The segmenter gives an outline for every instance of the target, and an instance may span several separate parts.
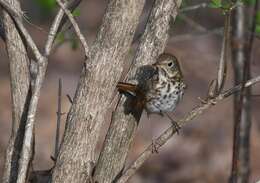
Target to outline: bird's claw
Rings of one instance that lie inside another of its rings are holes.
[[[181,128],[181,127],[177,122],[173,121],[171,121],[172,123],[172,125],[177,134],[179,135],[179,131]]]

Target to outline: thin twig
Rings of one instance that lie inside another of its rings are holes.
[[[202,8],[207,8],[208,7],[208,3],[204,3],[206,2],[199,4],[186,7],[179,10],[179,11],[183,13],[184,12],[186,12],[196,10]]]
[[[117,183],[123,183],[127,182],[128,179],[135,174],[135,173],[152,154],[152,150],[154,145],[156,145],[156,149],[158,149],[162,146],[177,132],[176,128],[173,127],[175,126],[171,126],[162,133],[154,142],[154,143],[149,145],[143,153],[141,153],[139,157],[123,172],[121,177],[118,179]],[[177,121],[178,123],[181,127],[203,113],[208,109],[213,106],[214,106],[219,102],[233,94],[240,91],[242,87],[242,83],[230,89],[223,92],[217,96],[209,100],[205,103],[200,104],[196,107],[184,117],[180,120]],[[252,79],[251,79],[246,82],[245,87],[248,87],[257,83],[260,82],[260,76],[258,76]]]
[[[73,103],[73,100],[69,94],[66,95],[68,99],[71,104]]]
[[[62,81],[63,80],[59,79],[58,92],[58,101],[57,116],[56,134],[55,141],[55,146],[54,159],[56,160],[58,156],[59,149],[60,133],[61,118],[62,114],[61,110],[62,94]]]
[[[224,86],[226,78],[227,66],[227,60],[229,44],[230,36],[230,24],[231,14],[231,10],[225,12],[225,17],[224,34],[222,46],[220,58],[218,70],[217,87],[217,91],[219,94],[222,90]]]
[[[81,32],[80,28],[79,27],[72,14],[60,0],[56,0],[56,1],[65,13],[73,26],[76,33],[84,49],[85,53],[85,57],[87,58],[89,54],[89,48],[85,38]]]

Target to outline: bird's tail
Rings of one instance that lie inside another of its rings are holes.
[[[135,96],[136,96],[137,92],[137,85],[136,85],[129,83],[122,82],[118,82],[117,86],[116,86],[119,92],[123,93],[127,93],[132,95]]]
[[[128,83],[120,82],[117,85],[117,87],[118,91],[126,95],[127,97],[127,99],[125,105],[125,113],[127,114],[131,113],[139,122],[141,115],[144,108],[145,103],[145,99],[143,94],[137,86],[137,85],[132,84]]]

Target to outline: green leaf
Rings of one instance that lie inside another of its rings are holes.
[[[187,0],[183,0],[181,4],[181,8],[184,8],[188,6],[188,4]]]
[[[56,6],[56,0],[36,0],[37,4],[44,10],[49,12],[53,10]]]
[[[256,25],[255,32],[258,34],[260,34],[260,25],[258,25],[260,24]]]
[[[220,0],[211,0],[210,4],[209,2],[209,7],[212,8],[221,8],[222,6],[222,1]]]
[[[256,0],[242,0],[242,2],[248,5],[254,5],[256,2]]]
[[[64,32],[59,32],[61,33],[58,33],[56,38],[57,42],[62,43],[65,41],[65,36]]]
[[[223,1],[222,4],[222,9],[224,10],[228,10],[232,7],[233,3],[229,1]]]
[[[256,14],[255,19],[256,17],[256,24],[259,24],[260,26],[260,11],[257,11]]]
[[[73,10],[72,14],[75,18],[76,17],[80,16],[80,10],[79,9],[74,9],[76,10]]]
[[[72,50],[76,50],[79,46],[79,43],[77,39],[76,38],[72,38],[70,41],[71,47]]]

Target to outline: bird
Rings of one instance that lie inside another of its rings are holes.
[[[137,82],[136,84],[124,82],[118,82],[117,87],[118,91],[128,96],[128,100],[126,103],[126,113],[132,113],[135,117],[139,118],[144,109],[149,117],[150,114],[159,114],[161,115],[166,114],[169,118],[168,112],[173,112],[178,104],[181,100],[183,98],[184,92],[187,86],[184,82],[183,76],[180,65],[177,58],[173,55],[169,53],[163,53],[159,55],[154,64],[145,65],[138,68],[136,72],[134,77]],[[175,127],[179,129],[179,125],[174,122]]]

